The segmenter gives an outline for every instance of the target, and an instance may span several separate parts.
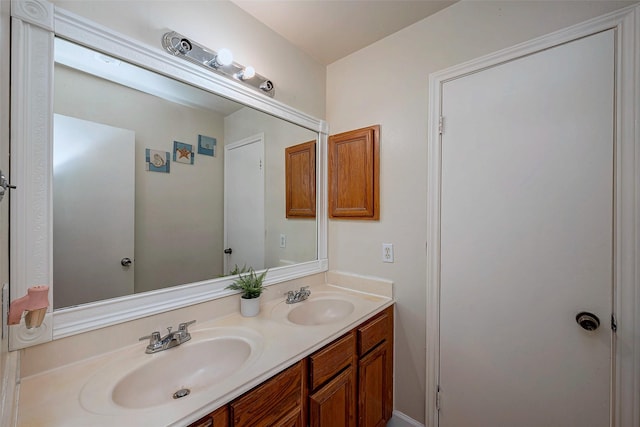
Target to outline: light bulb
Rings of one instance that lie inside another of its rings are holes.
[[[237,74],[237,78],[241,80],[245,80],[253,78],[255,75],[255,69],[251,66],[247,66],[241,71]]]
[[[223,48],[218,53],[215,59],[215,62],[223,66],[227,66],[232,64],[233,62],[233,55],[231,51],[229,49]]]

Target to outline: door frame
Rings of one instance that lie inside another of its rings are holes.
[[[636,230],[640,221],[640,124],[640,94],[640,72],[640,6],[634,5],[511,47],[431,74],[429,80],[427,219],[426,377],[426,426],[437,427],[439,422],[437,388],[439,383],[440,253],[441,171],[441,127],[442,87],[445,82],[609,29],[615,29],[616,51],[615,123],[614,148],[615,156],[614,187],[613,308],[618,327],[612,342],[611,426],[621,427],[640,424],[640,410],[635,403],[640,401],[640,334],[640,270],[640,233]]]

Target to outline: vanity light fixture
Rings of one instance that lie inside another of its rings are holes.
[[[218,73],[226,77],[242,83],[272,98],[275,94],[275,87],[272,81],[256,73],[254,68],[250,66],[244,66],[233,61],[233,56],[230,50],[225,48],[221,49],[217,52],[207,48],[195,42],[176,32],[166,32],[162,39],[162,46],[171,54]]]

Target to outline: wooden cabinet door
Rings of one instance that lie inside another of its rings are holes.
[[[365,128],[330,136],[329,138],[328,151],[329,217],[345,219],[378,220],[380,211],[379,200],[379,193],[380,145],[379,141],[380,125]]]
[[[391,418],[392,406],[392,380],[391,347],[385,341],[359,361],[358,410],[358,427],[381,427],[386,425],[387,421]]]
[[[351,427],[355,426],[355,412],[356,408],[355,401],[356,386],[355,381],[355,370],[353,366],[349,367],[324,386],[314,393],[309,396],[309,426],[314,427]]]

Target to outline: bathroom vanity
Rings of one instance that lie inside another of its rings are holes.
[[[137,426],[142,425],[165,426],[254,426],[258,425],[365,426],[384,425],[392,413],[393,313],[392,284],[383,280],[328,273],[327,284],[312,284],[309,300],[294,304],[286,304],[284,294],[292,285],[280,284],[269,289],[271,299],[263,303],[260,315],[253,318],[242,317],[238,311],[215,318],[201,319],[190,327],[192,339],[176,347],[153,354],[145,354],[146,342],[130,344],[109,353],[65,363],[21,378],[17,426]],[[122,336],[115,329],[108,339],[116,341]],[[236,294],[223,303],[234,305],[238,303]],[[186,310],[178,315],[184,317],[193,315]],[[210,304],[222,304],[219,299]],[[144,334],[137,328],[135,334]]]
[[[390,306],[333,342],[319,350],[235,400],[192,424],[188,427],[295,426],[383,426],[391,417],[393,405],[393,307]]]

